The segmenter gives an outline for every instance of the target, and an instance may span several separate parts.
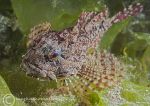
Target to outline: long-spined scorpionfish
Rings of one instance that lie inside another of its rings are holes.
[[[121,80],[124,75],[125,69],[123,64],[113,54],[103,51],[97,51],[98,44],[99,44],[104,34],[112,25],[121,21],[129,17],[130,16],[134,16],[141,12],[143,8],[142,4],[137,3],[132,5],[131,5],[110,18],[108,16],[108,11],[107,9],[101,12],[82,12],[77,22],[74,27],[67,28],[61,31],[53,31],[51,27],[50,23],[45,23],[38,25],[31,29],[29,36],[28,46],[27,53],[23,57],[21,65],[27,74],[29,75],[43,79],[61,81],[65,81],[67,87],[72,91],[82,95],[87,91],[91,91],[95,89],[101,90],[110,87],[117,85]]]

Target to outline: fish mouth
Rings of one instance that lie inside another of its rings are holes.
[[[25,59],[23,59],[21,64],[20,65],[21,70],[23,70],[26,74],[28,76],[36,78],[40,77],[39,73],[40,71],[40,69],[34,65],[30,64],[30,62],[29,62]]]
[[[23,70],[26,74],[27,76],[38,79],[43,80],[53,80],[57,81],[57,79],[55,75],[52,71],[48,71],[40,69],[40,68],[35,65],[31,64],[28,62],[25,61],[27,60],[23,60],[23,61],[20,65],[21,70]]]
[[[37,64],[36,61],[38,61],[36,58],[33,62],[32,59],[32,57],[28,58],[30,57],[24,56],[22,60],[22,63],[20,65],[21,69],[26,73],[26,75],[34,78],[38,78],[44,80],[42,79],[47,80],[55,80],[64,78],[68,76],[69,76],[69,70],[63,68],[61,63],[59,62],[61,61],[56,61],[56,60],[53,62],[54,61],[50,62],[46,62],[45,60],[45,64],[43,63],[42,62]],[[27,56],[29,54],[28,52]]]

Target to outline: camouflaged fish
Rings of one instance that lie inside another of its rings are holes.
[[[28,46],[27,53],[23,56],[22,65],[21,65],[27,74],[31,76],[49,80],[64,80],[69,88],[76,92],[83,93],[82,91],[87,90],[99,89],[99,90],[114,86],[119,83],[124,75],[125,70],[124,66],[113,54],[103,51],[99,52],[97,49],[99,43],[104,34],[112,25],[121,21],[129,17],[130,16],[134,16],[141,12],[143,8],[138,2],[137,4],[131,5],[126,9],[118,13],[114,16],[110,18],[108,16],[108,11],[107,9],[101,12],[82,12],[75,26],[63,30],[58,32],[51,29],[50,23],[45,23],[38,25],[31,29],[29,36]]]

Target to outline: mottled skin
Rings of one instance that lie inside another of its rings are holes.
[[[65,29],[59,32],[53,31],[49,23],[44,23],[34,27],[29,35],[28,49],[27,53],[23,57],[22,66],[26,73],[35,77],[39,77],[43,79],[53,79],[51,80],[65,79],[67,85],[70,88],[74,89],[75,92],[79,92],[74,88],[86,88],[79,91],[83,93],[82,91],[86,89],[92,90],[94,88],[102,89],[108,87],[112,86],[119,82],[121,77],[123,76],[124,70],[124,65],[115,57],[111,54],[106,52],[97,52],[96,50],[99,42],[106,31],[114,24],[130,16],[134,16],[138,14],[138,13],[142,11],[142,6],[138,3],[131,6],[127,9],[125,9],[121,12],[119,12],[114,16],[112,18],[108,18],[108,13],[107,9],[102,12],[82,12],[75,26],[74,27]],[[77,84],[71,84],[72,82]]]

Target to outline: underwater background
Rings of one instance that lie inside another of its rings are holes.
[[[52,88],[57,88],[56,82],[52,81],[41,81],[34,78],[29,77],[20,69],[20,65],[22,56],[26,51],[27,36],[31,28],[40,23],[47,21],[51,23],[53,30],[59,31],[65,28],[73,26],[77,20],[79,16],[82,11],[102,11],[106,5],[109,9],[110,17],[112,16],[125,7],[127,7],[131,4],[139,2],[143,5],[144,9],[142,13],[135,17],[130,17],[127,19],[114,25],[106,32],[99,45],[99,49],[104,49],[112,53],[124,62],[128,66],[127,75],[124,81],[121,83],[120,88],[114,88],[117,89],[121,89],[120,92],[119,97],[123,99],[123,103],[118,103],[118,98],[113,99],[111,98],[107,98],[106,95],[112,90],[108,89],[101,91],[94,92],[89,96],[89,100],[93,106],[121,105],[122,106],[150,106],[150,5],[150,0],[0,0],[0,106],[12,106],[8,102],[13,103],[14,106],[51,106],[74,106],[76,103],[77,105],[75,97],[61,96],[57,96],[52,99],[56,100],[52,103],[47,100],[37,100],[34,98],[43,98],[49,96],[45,92]],[[4,97],[9,96],[11,94],[14,96],[5,104]]]

